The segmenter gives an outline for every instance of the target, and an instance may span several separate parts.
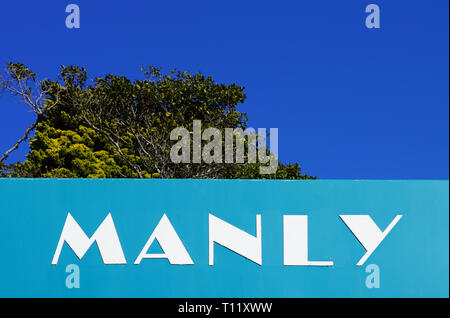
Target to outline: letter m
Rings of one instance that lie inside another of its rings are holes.
[[[104,263],[105,264],[126,264],[126,260],[122,250],[121,246],[111,214],[108,214],[92,236],[89,238],[74,219],[70,213],[68,213],[54,256],[52,261],[52,265],[56,265],[65,241],[71,249],[72,249],[79,259],[83,257],[92,244],[96,242]]]

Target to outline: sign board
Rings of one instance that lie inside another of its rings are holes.
[[[449,181],[338,181],[320,180],[298,181],[252,180],[224,180],[46,179],[0,179],[0,297],[124,297],[187,298],[326,297],[449,297]]]

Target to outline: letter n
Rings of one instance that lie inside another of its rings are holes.
[[[253,236],[234,226],[218,218],[211,214],[209,214],[209,265],[214,265],[214,244],[215,242],[235,252],[262,266],[261,228],[261,215],[256,215],[256,236]]]

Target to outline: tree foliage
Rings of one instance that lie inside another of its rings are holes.
[[[95,79],[89,84],[86,69],[74,66],[62,67],[57,79],[53,81],[48,79],[38,82],[34,73],[22,64],[8,63],[4,76],[0,77],[0,87],[21,98],[36,113],[36,121],[0,161],[0,171],[4,177],[116,178],[195,178],[258,179],[262,178],[281,179],[311,179],[302,173],[298,164],[279,165],[276,174],[262,176],[259,172],[260,162],[237,164],[173,163],[170,159],[170,149],[175,142],[170,140],[170,132],[177,127],[184,127],[192,131],[193,120],[202,120],[202,129],[214,127],[222,130],[226,127],[247,129],[247,116],[236,108],[245,101],[244,88],[233,84],[229,85],[217,83],[209,76],[173,71],[163,75],[159,68],[151,67],[143,69],[144,79],[131,81],[127,77],[110,74]],[[7,165],[3,161],[25,139],[29,139],[30,150],[25,161]],[[29,82],[38,83],[31,90]],[[27,137],[34,130],[34,137]]]

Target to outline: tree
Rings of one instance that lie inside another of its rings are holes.
[[[173,71],[165,75],[156,67],[143,68],[144,79],[132,81],[125,77],[111,74],[94,79],[88,86],[88,75],[84,68],[74,66],[62,67],[57,80],[53,81],[47,79],[39,82],[33,72],[20,63],[8,63],[5,76],[1,76],[0,87],[20,97],[36,113],[36,121],[2,158],[0,162],[3,176],[22,177],[123,178],[234,178],[309,179],[313,177],[302,174],[298,164],[278,165],[277,173],[270,175],[260,175],[259,170],[262,162],[237,164],[173,163],[170,157],[170,149],[176,141],[170,140],[170,132],[177,127],[184,127],[191,131],[194,120],[201,120],[203,129],[210,127],[224,129],[228,127],[245,129],[247,125],[247,115],[237,110],[237,106],[245,101],[244,88],[234,84],[228,85],[216,83],[210,76]],[[34,136],[30,138],[30,150],[25,161],[9,165],[3,164],[6,157],[35,130]],[[30,89],[30,83],[34,83],[34,88]]]
[[[0,162],[4,162],[12,151],[18,148],[20,144],[27,139],[29,135],[36,127],[38,123],[38,117],[44,114],[46,110],[49,110],[58,105],[58,96],[56,95],[53,103],[45,103],[44,98],[49,91],[43,88],[46,86],[47,80],[40,83],[36,81],[36,74],[30,70],[21,63],[15,63],[9,62],[5,69],[6,76],[0,73],[0,89],[5,90],[12,94],[14,96],[19,96],[24,103],[37,116],[33,124],[27,128],[23,136],[10,148],[0,157]]]

